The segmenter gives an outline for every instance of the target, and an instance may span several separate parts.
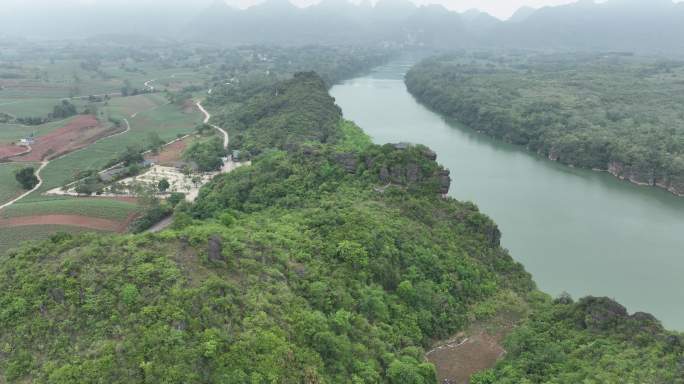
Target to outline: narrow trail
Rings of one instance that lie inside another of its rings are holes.
[[[101,139],[102,140],[108,139],[122,135],[128,133],[131,129],[130,123],[129,123],[128,119],[124,118],[123,120],[126,125],[126,129],[123,131]],[[97,141],[93,143],[93,144],[97,143]]]
[[[202,106],[201,102],[198,101],[196,104],[199,109],[205,116],[205,118],[203,122],[204,124],[208,124],[213,128],[221,132],[224,138],[224,149],[227,149],[229,145],[229,136],[227,132],[222,128],[217,126],[218,125],[209,124],[209,122],[211,118],[211,114]]]
[[[164,230],[173,224],[173,215],[162,220],[144,232],[149,233],[158,233]]]
[[[49,161],[43,161],[40,167],[36,170],[35,174],[38,180],[38,184],[32,189],[24,193],[18,197],[0,206],[0,211],[8,207],[21,200],[30,194],[38,190],[42,186],[43,182],[42,177],[41,179],[40,173],[49,163]]]

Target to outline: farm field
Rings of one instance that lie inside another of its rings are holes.
[[[150,133],[156,133],[164,142],[168,142],[181,135],[191,133],[202,120],[201,115],[197,112],[184,112],[177,106],[169,104],[146,104],[152,99],[161,102],[158,95],[135,96],[139,99],[140,105],[136,105],[132,98],[113,99],[111,105],[111,116],[122,117],[132,111],[128,118],[131,128],[129,132],[104,139],[81,150],[69,154],[50,163],[43,172],[44,184],[38,192],[43,193],[50,189],[63,185],[72,179],[77,172],[92,169],[100,169],[129,146],[139,147],[144,145],[148,142]],[[134,118],[130,116],[137,113]]]
[[[33,166],[37,168],[38,164],[28,163],[16,164],[18,163],[0,163],[0,204],[4,203],[21,194],[23,190],[19,184],[15,180],[14,171],[29,166]],[[2,210],[0,213],[4,213]]]
[[[9,201],[23,192],[14,178],[14,170],[31,165],[38,169],[40,159],[51,161],[39,174],[44,183],[40,189],[0,212],[0,252],[24,239],[44,239],[56,231],[79,232],[89,229],[101,231],[125,231],[134,216],[145,209],[133,199],[95,198],[78,198],[66,196],[45,196],[45,192],[71,182],[80,172],[100,170],[130,147],[143,150],[156,140],[167,142],[193,132],[203,118],[190,98],[204,94],[216,72],[213,64],[201,63],[203,56],[177,47],[125,48],[117,44],[85,43],[78,46],[56,43],[46,43],[42,46],[15,46],[0,53],[0,157],[12,163],[0,163],[0,203]],[[52,119],[64,99],[75,106],[78,115],[38,125],[16,124],[16,119],[33,120]],[[187,142],[182,142],[162,151],[160,159],[168,163],[179,159]],[[31,136],[35,137],[29,153],[24,153],[28,148],[16,145],[17,141]]]
[[[91,115],[81,115],[72,119],[65,125],[46,135],[38,136],[32,146],[32,151],[23,155],[12,157],[12,160],[20,162],[27,161],[39,161],[52,159],[76,150],[85,147],[101,138],[114,134],[118,128],[112,127],[103,127],[96,117]],[[12,146],[6,146],[9,150]],[[1,151],[4,146],[0,146]]]
[[[32,98],[25,96],[18,96],[15,98],[3,98],[8,95],[4,91],[0,91],[0,113],[5,113],[17,117],[22,117],[45,116],[53,110],[54,106],[60,103],[61,98]],[[80,109],[87,105],[87,100],[75,99],[70,101]]]
[[[46,135],[67,124],[77,117],[71,117],[66,119],[47,123],[42,125],[30,126],[14,124],[4,124],[0,123],[0,144],[9,144],[15,142],[32,134],[39,136]]]
[[[1,211],[0,212],[0,219],[4,219],[20,217],[49,215],[52,214],[79,215],[117,221],[124,221],[128,219],[130,215],[135,213],[139,206],[132,200],[120,200],[101,198],[48,197],[42,197],[43,201],[21,201]]]

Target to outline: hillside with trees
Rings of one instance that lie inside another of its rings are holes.
[[[684,194],[684,118],[680,106],[684,101],[684,62],[620,54],[552,55],[497,55],[451,56],[428,59],[413,68],[406,76],[407,88],[417,99],[432,109],[471,128],[496,138],[520,145],[565,164],[592,169],[606,170],[619,177],[640,184],[662,187],[678,194]]]
[[[473,383],[526,382],[621,382],[684,383],[684,338],[666,330],[649,314],[630,314],[610,299],[587,298],[575,303],[565,296],[555,300],[538,291],[529,275],[500,245],[501,235],[495,223],[471,204],[444,197],[449,188],[449,172],[437,163],[435,153],[423,146],[402,144],[373,145],[361,131],[343,120],[322,79],[314,73],[303,73],[276,85],[277,97],[272,87],[256,90],[223,118],[243,123],[235,129],[244,135],[231,149],[251,151],[253,164],[217,177],[202,190],[196,204],[179,203],[171,229],[158,234],[104,236],[97,234],[53,236],[49,241],[27,244],[0,257],[0,381],[11,383],[348,383],[437,384],[436,370],[424,357],[426,349],[470,326],[506,314],[516,318],[516,327],[505,342],[510,352],[498,366],[474,377]]]

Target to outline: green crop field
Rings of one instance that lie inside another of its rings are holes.
[[[104,139],[88,147],[70,154],[52,162],[42,172],[44,183],[39,192],[42,193],[50,189],[63,185],[72,179],[75,173],[80,170],[101,169],[106,163],[119,154],[128,146],[137,146],[146,145],[149,133],[156,133],[166,142],[171,141],[178,136],[192,132],[197,124],[203,120],[200,112],[187,113],[180,110],[178,106],[167,104],[162,104],[138,113],[135,118],[128,117],[131,127],[130,132],[113,137]],[[111,116],[122,116],[122,111],[131,112],[132,105],[120,106],[113,103],[112,107],[106,108],[118,108],[118,113],[116,109],[112,110]],[[135,96],[141,100],[150,98],[159,99],[158,95]],[[124,100],[126,104],[132,102],[123,98],[115,101]]]
[[[63,232],[75,234],[75,233],[90,232],[99,232],[97,231],[76,227],[56,225],[39,225],[35,226],[26,226],[10,228],[0,228],[0,254],[19,246],[22,242],[36,240],[45,240],[56,233]]]
[[[5,113],[17,117],[44,117],[53,111],[53,108],[61,102],[61,98],[27,98],[23,97],[11,98],[2,98],[6,96],[4,93],[0,92],[0,113]],[[87,100],[74,99],[70,101],[80,109],[87,103]]]
[[[44,196],[41,201],[21,201],[1,211],[0,212],[0,218],[5,219],[9,218],[51,214],[78,215],[124,222],[130,214],[134,213],[139,209],[136,203],[103,198],[85,198]]]
[[[130,146],[142,147],[148,145],[151,133],[155,133],[166,142],[193,131],[204,117],[200,112],[179,104],[170,104],[167,91],[181,93],[188,97],[194,94],[206,94],[205,86],[215,74],[215,69],[207,65],[200,65],[200,56],[194,55],[175,56],[173,60],[137,52],[120,52],[119,46],[112,46],[105,52],[75,51],[70,48],[60,47],[46,55],[13,51],[3,52],[12,62],[0,66],[0,112],[16,118],[47,117],[64,98],[69,98],[80,113],[87,107],[95,107],[100,121],[105,125],[112,125],[111,119],[127,119],[131,127],[129,132],[102,139],[84,148],[52,161],[41,173],[44,183],[40,190],[0,212],[0,219],[51,214],[80,215],[123,222],[132,213],[139,211],[139,206],[134,203],[108,199],[44,196],[46,191],[70,182],[78,171],[100,169]],[[58,231],[81,232],[80,228],[65,226],[41,225],[0,230],[0,251],[7,249],[7,244],[17,245],[20,240],[43,239]],[[34,126],[0,123],[0,144],[12,143],[30,135],[40,136],[45,135],[69,123],[70,119]],[[28,164],[0,164],[0,204],[20,194],[21,189],[14,179],[14,170]],[[147,90],[145,83],[149,80],[157,93],[120,97],[124,89],[130,94]],[[87,95],[110,95],[111,99],[89,102]]]
[[[14,177],[14,171],[27,166],[37,166],[36,164],[26,163],[19,164],[15,163],[0,163],[0,204],[4,203],[21,194],[23,190]]]

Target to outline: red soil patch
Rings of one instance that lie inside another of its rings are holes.
[[[147,155],[146,159],[160,165],[172,166],[174,162],[182,161],[182,153],[186,148],[188,144],[189,136],[188,138],[181,140],[175,142],[166,146],[156,155],[152,154]]]
[[[57,129],[50,133],[36,138],[35,142],[32,146],[33,150],[29,154],[14,157],[12,160],[17,161],[32,161],[34,162],[53,159],[65,154],[87,146],[101,138],[105,137],[114,133],[114,129],[108,129],[100,125],[95,116],[89,115],[83,115],[75,118],[65,126]]]
[[[25,152],[29,149],[28,148],[15,145],[0,145],[0,160],[3,160],[10,157],[16,156]]]
[[[466,338],[462,335],[434,349],[427,354],[427,359],[437,367],[438,383],[459,384],[467,384],[470,376],[485,369],[492,368],[501,357],[506,353],[497,339],[485,332],[480,332]]]
[[[30,216],[5,219],[0,219],[0,228],[5,227],[17,227],[43,225],[55,225],[70,226],[110,232],[125,232],[129,223],[129,219],[125,222],[119,222],[111,220],[75,215],[44,215],[40,216]]]

